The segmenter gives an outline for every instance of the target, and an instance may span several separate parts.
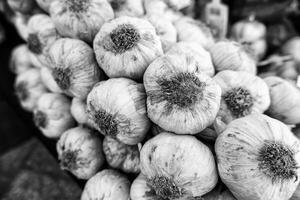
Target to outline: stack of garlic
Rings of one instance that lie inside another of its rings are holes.
[[[259,51],[255,58],[245,45],[244,38],[236,38],[242,25],[238,24],[234,27],[232,38],[237,41],[228,40],[216,41],[209,27],[202,22],[183,14],[182,9],[189,10],[196,4],[193,0],[24,0],[7,0],[14,13],[13,22],[22,37],[27,43],[16,47],[12,54],[10,65],[11,71],[17,75],[15,86],[16,93],[22,107],[27,110],[33,112],[33,119],[36,125],[46,137],[57,140],[58,159],[63,170],[68,170],[77,178],[87,180],[81,199],[128,200],[190,200],[194,199],[223,200],[288,200],[296,189],[298,184],[300,143],[282,121],[290,125],[300,122],[297,112],[300,108],[300,104],[296,100],[300,99],[300,91],[294,84],[276,77],[263,79],[257,76],[257,63],[264,53]],[[248,25],[254,28],[259,25],[263,32],[256,37],[255,44],[262,42],[265,36],[263,25],[256,23]],[[265,112],[270,115],[273,119],[263,114]]]

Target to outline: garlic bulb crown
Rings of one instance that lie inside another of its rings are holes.
[[[50,15],[58,31],[62,36],[80,39],[86,42],[91,43],[95,36],[98,31],[105,22],[114,18],[114,14],[112,9],[109,3],[105,0],[54,0],[50,6]]]
[[[218,137],[215,144],[219,173],[222,180],[237,199],[254,200],[287,200],[291,197],[297,186],[300,180],[298,178],[300,172],[298,167],[300,160],[299,152],[300,148],[300,142],[293,134],[286,125],[279,121],[262,114],[252,114],[245,117],[237,119],[231,122],[224,131]]]
[[[71,103],[69,99],[62,94],[50,93],[43,93],[38,100],[37,105],[34,111],[33,119],[36,125],[46,137],[53,138],[58,138],[62,135],[64,131],[75,126],[75,122],[73,118],[70,113],[70,107]]]
[[[161,43],[158,36],[156,34],[155,29],[147,20],[135,18],[133,17],[123,16],[110,21],[104,24],[95,38],[94,43],[94,48],[97,60],[101,67],[109,77],[125,77],[135,79],[141,79],[145,70],[152,61],[163,53]]]
[[[219,109],[221,93],[220,87],[207,75],[198,71],[198,68],[194,58],[183,54],[168,54],[157,59],[149,66],[144,75],[144,83],[147,95],[147,109],[149,118],[155,123],[165,130],[180,134],[196,134],[211,124],[215,117]]]
[[[93,86],[95,84],[103,78],[103,73],[98,66],[94,56],[94,53],[91,47],[84,42],[76,39],[64,38],[57,40],[51,47],[49,51],[48,58],[49,67],[50,67],[53,78],[61,90],[66,94],[70,96],[85,99],[87,95]]]
[[[115,17],[125,16],[129,16],[138,17],[143,15],[144,13],[143,0],[108,0],[111,6],[114,11]]]
[[[115,78],[100,82],[94,86],[94,87],[87,97],[87,110],[89,121],[94,127],[104,135],[115,137],[120,141],[130,145],[139,143],[145,136],[150,127],[150,121],[146,115],[146,95],[142,84],[139,84],[129,79],[123,78]]]
[[[68,170],[72,173],[77,177],[81,179],[88,179],[95,175],[100,168],[104,162],[104,158],[102,150],[102,143],[101,139],[96,136],[91,129],[81,127],[77,127],[68,130],[64,132],[57,144],[58,157],[60,161],[60,165],[63,170]]]
[[[212,58],[216,71],[230,70],[237,71],[244,71],[248,72],[252,74],[256,74],[256,63],[251,54],[246,50],[247,48],[236,42],[232,41],[220,41],[216,43],[209,49],[209,50],[211,54]]]
[[[212,154],[208,147],[203,144],[194,137],[185,135],[177,135],[165,132],[163,132],[146,142],[142,148],[140,157],[141,161],[141,171],[144,176],[140,177],[144,181],[136,184],[134,182],[131,189],[131,196],[132,200],[148,198],[151,199],[187,199],[198,198],[213,189],[218,180],[214,159]],[[138,187],[142,187],[139,192]],[[140,185],[146,183],[146,185]]]

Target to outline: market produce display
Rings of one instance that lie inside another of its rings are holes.
[[[12,50],[9,69],[16,75],[15,92],[22,107],[33,114],[33,121],[43,135],[57,142],[57,158],[62,170],[70,171],[76,178],[87,181],[80,199],[124,200],[299,200],[300,186],[300,145],[299,134],[292,129],[300,123],[300,36],[289,38],[272,51],[268,49],[269,30],[267,26],[253,15],[229,24],[227,38],[221,38],[223,24],[208,24],[205,19],[196,18],[197,0],[8,0],[5,4],[12,14],[10,19],[25,42]],[[214,0],[212,6],[218,5],[221,1]]]

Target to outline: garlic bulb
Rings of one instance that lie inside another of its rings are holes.
[[[177,31],[178,35],[178,40],[181,41],[196,43],[200,44],[201,46],[208,50],[214,43],[214,39],[211,31],[209,27],[202,22],[189,17],[184,17],[179,20],[175,22],[175,27]]]
[[[41,81],[40,72],[38,69],[32,68],[33,69],[29,69],[17,76],[15,82],[14,86],[16,93],[21,105],[25,110],[29,111],[33,111],[33,110],[36,106],[38,100],[41,95],[47,92],[46,88]]]
[[[36,125],[46,137],[53,138],[59,138],[63,133],[65,131],[75,126],[75,122],[70,113],[70,107],[71,103],[69,99],[65,96],[60,94],[52,93],[45,93],[38,99],[37,106],[34,111],[34,121]]]
[[[10,71],[11,71],[16,74],[21,74],[28,70],[29,69],[34,68],[34,67],[31,62],[29,55],[30,53],[27,47],[27,45],[23,44],[16,46],[12,51],[10,58],[9,65]]]
[[[199,70],[196,60],[189,56],[181,54],[169,54],[155,60],[147,69],[144,75],[144,84],[147,95],[147,107],[148,117],[155,123],[167,131],[170,131],[179,134],[196,134],[212,124],[219,109],[221,96],[221,88],[208,76],[200,71]]]
[[[300,180],[299,178],[300,172],[298,167],[300,163],[300,142],[290,131],[288,127],[281,122],[261,114],[254,114],[232,121],[227,128],[217,139],[215,144],[219,173],[222,180],[237,199],[246,200],[287,200],[291,197],[297,186]]]
[[[246,44],[252,51],[254,55],[255,60],[258,61],[262,58],[263,58],[266,52],[267,48],[266,36],[267,30],[266,26],[262,23],[256,20],[252,17],[248,18],[250,19],[238,21],[234,24],[233,25],[231,29],[231,38],[236,41],[242,44]]]
[[[144,15],[144,13],[143,0],[108,0],[111,6],[114,11],[115,17],[126,16],[139,17]]]
[[[87,110],[89,121],[100,133],[114,137],[125,144],[133,145],[142,141],[150,127],[151,123],[146,114],[146,96],[143,85],[126,78],[115,78],[100,82],[94,86],[94,87],[87,97]]]
[[[130,182],[126,176],[114,170],[109,169],[105,169],[95,175],[90,179],[87,182],[82,193],[81,200],[101,199],[102,200],[129,200]]]
[[[88,115],[86,111],[86,100],[83,100],[75,97],[75,98],[72,99],[71,107],[70,110],[73,117],[79,124],[88,124]]]
[[[270,105],[270,98],[269,89],[266,83],[260,78],[247,72],[226,70],[218,73],[214,78],[214,79],[222,89],[221,105],[214,124],[214,127],[218,133],[222,132],[228,123],[235,119],[248,115],[252,113],[262,113],[267,110]]]
[[[207,74],[207,75],[212,77],[214,75],[215,71],[210,54],[209,52],[205,50],[202,46],[196,43],[186,42],[179,42],[170,47],[169,51],[166,52],[166,54],[173,54],[171,53],[179,54],[183,54],[187,56],[192,57],[196,60],[196,64],[199,72]]]
[[[267,114],[274,118],[278,119],[285,123],[290,124],[296,124],[300,123],[300,89],[296,87],[296,85],[289,82],[288,81],[278,77],[272,76],[264,79],[264,80],[267,84],[269,86],[271,99],[271,104],[268,110],[267,109]]]
[[[50,91],[54,93],[63,93],[63,92],[59,87],[52,75],[51,71],[52,70],[46,67],[42,67],[40,70],[41,75],[41,79],[43,83],[47,88]]]
[[[162,45],[163,51],[165,52],[169,49],[172,44],[176,43],[177,39],[177,32],[174,26],[171,21],[167,19],[164,15],[159,16],[157,15],[149,15],[151,16],[146,16],[146,18],[155,28],[157,34],[160,38]]]
[[[142,148],[140,154],[142,175],[137,178],[132,185],[131,190],[131,200],[154,199],[196,199],[213,189],[217,183],[218,177],[213,155],[207,146],[202,143],[192,136],[170,134],[172,133],[163,132],[146,142]]]
[[[123,171],[127,173],[139,173],[140,169],[139,164],[140,164],[140,160],[139,156],[140,156],[139,150],[137,145],[132,146],[124,144],[113,138],[107,135],[104,139],[103,144],[103,150],[107,161],[110,166],[117,169],[121,169]]]
[[[36,0],[37,3],[40,8],[41,8],[48,13],[49,13],[50,6],[51,4],[54,0]]]
[[[229,190],[225,188],[224,184],[219,182],[217,186],[211,191],[203,196],[201,200],[236,200],[236,199]]]
[[[191,5],[192,0],[179,0],[181,1],[175,0],[144,0],[144,4],[145,10],[148,15],[154,15],[161,16],[163,15],[168,19],[173,22],[174,22],[181,18],[183,15],[179,10],[183,9]]]
[[[230,70],[237,71],[245,71],[254,74],[256,74],[256,65],[255,61],[250,54],[246,51],[245,47],[238,43],[233,41],[220,41],[216,43],[211,47],[210,51],[212,58],[216,71]]]
[[[28,36],[28,19],[29,19],[28,15],[25,15],[18,12],[16,12],[12,18],[12,22],[17,31],[19,36],[25,41],[27,40]]]
[[[36,5],[35,2],[35,0],[7,0],[7,2],[10,7],[13,11],[15,11],[26,14],[26,13],[30,13]]]
[[[82,40],[86,42],[91,43],[99,30],[104,23],[114,18],[114,14],[112,9],[109,3],[105,0],[54,0],[50,6],[50,15],[60,35],[67,37],[76,38]]]
[[[61,90],[66,94],[70,96],[85,99],[87,95],[92,88],[94,84],[100,81],[103,77],[102,72],[98,66],[94,56],[94,53],[91,47],[84,42],[76,39],[63,38],[57,40],[51,47],[49,51],[48,60],[49,65],[53,77],[56,82]]]
[[[47,55],[47,54],[51,45],[60,37],[57,32],[55,26],[50,17],[44,14],[36,14],[31,17],[28,22],[28,36],[27,38],[28,48],[32,54],[37,57],[38,61],[43,65],[47,65],[45,56]]]
[[[163,54],[161,43],[159,38],[156,34],[155,29],[148,21],[141,19],[123,16],[110,21],[104,24],[95,38],[94,43],[94,49],[98,63],[107,75],[112,78],[119,77],[124,77],[134,79],[141,79],[145,70],[152,61]]]
[[[95,175],[104,163],[104,158],[102,150],[102,142],[100,138],[90,129],[79,127],[75,127],[64,132],[57,143],[57,148],[58,158],[60,162],[60,165],[63,170],[68,170],[78,178],[81,179],[88,179]]]
[[[298,71],[300,68],[300,58],[299,54],[300,48],[300,37],[294,37],[290,39],[281,47],[281,50],[282,54],[289,55],[291,55],[296,62],[298,66]]]

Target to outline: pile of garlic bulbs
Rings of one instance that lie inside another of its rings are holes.
[[[261,61],[266,52],[266,27],[258,21],[241,21],[233,26],[230,40],[216,40],[209,27],[204,23],[184,14],[181,10],[191,10],[196,3],[191,0],[17,0],[6,0],[14,14],[12,22],[26,43],[18,46],[12,51],[10,70],[16,74],[15,91],[22,107],[32,113],[35,124],[46,137],[57,140],[58,159],[62,169],[67,170],[79,179],[87,180],[81,199],[130,200],[280,200],[297,199],[300,170],[300,140],[291,132],[291,127],[300,123],[300,90],[294,81],[297,76],[298,58],[294,51],[300,46],[287,43],[277,57],[283,63],[281,55],[289,54],[293,57],[295,77],[289,79],[281,73],[273,72],[258,74],[258,67],[267,62],[274,64],[274,60]]]

